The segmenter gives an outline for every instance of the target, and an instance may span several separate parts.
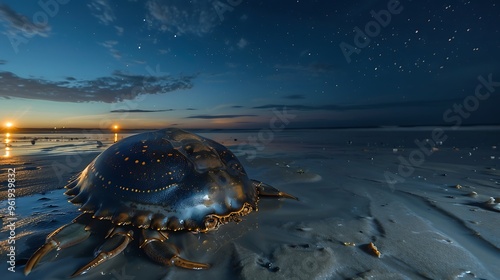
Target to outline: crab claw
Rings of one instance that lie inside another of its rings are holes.
[[[91,269],[110,259],[114,257],[123,251],[127,247],[129,243],[132,239],[133,231],[127,231],[122,228],[115,228],[109,235],[109,237],[98,250],[98,255],[91,261],[87,264],[76,271],[70,276],[73,277],[83,274],[87,272]]]
[[[90,236],[90,232],[85,230],[86,226],[82,224],[78,223],[73,223],[71,224],[65,225],[59,228],[47,236],[46,243],[35,252],[27,262],[24,270],[24,274],[28,275],[32,270],[45,255],[54,249],[63,249],[72,246],[81,242],[85,240]]]
[[[262,197],[267,197],[286,198],[291,199],[298,200],[298,198],[287,193],[279,191],[279,190],[269,185],[262,182],[256,180],[252,180],[252,181],[254,185],[257,190],[259,196]]]
[[[143,241],[140,247],[144,249],[145,253],[153,260],[158,263],[166,265],[174,265],[178,267],[195,270],[201,270],[210,268],[209,264],[195,262],[184,259],[179,256],[179,249],[174,245],[164,241],[166,241],[168,237],[160,232],[154,231],[143,230]]]

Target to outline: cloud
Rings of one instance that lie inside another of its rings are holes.
[[[328,110],[329,106],[333,106],[338,109],[338,106],[332,105],[311,106],[305,105],[297,105],[291,104],[293,105],[275,104],[268,104],[266,105],[256,106],[252,108],[255,109],[265,109],[282,108],[286,107],[287,109],[294,110]]]
[[[114,26],[115,30],[116,29],[118,37],[119,36],[123,35],[124,31],[124,28],[119,26]]]
[[[105,25],[109,25],[110,23],[114,22],[116,18],[108,0],[92,0],[91,2],[87,4],[93,16],[97,18],[101,24]]]
[[[296,94],[292,94],[294,95],[290,95],[284,96],[284,98],[289,99],[304,99],[305,97],[304,95]]]
[[[248,41],[246,39],[242,38],[238,41],[237,45],[238,47],[238,48],[242,49],[246,47],[248,45]]]
[[[147,61],[143,60],[131,60],[132,63],[145,65],[146,63],[147,65]]]
[[[251,115],[239,114],[241,115],[235,114],[237,115],[195,115],[187,117],[186,118],[206,119],[221,119],[230,118],[249,117],[253,117],[257,115]]]
[[[160,112],[173,111],[173,109],[154,110],[150,110],[132,109],[131,110],[125,109],[119,109],[117,110],[113,110],[109,112],[114,113],[149,113]]]
[[[107,49],[110,53],[115,59],[120,60],[122,57],[121,53],[114,47],[119,43],[117,41],[109,40],[101,43],[99,43],[99,44]]]
[[[0,59],[0,65],[4,65],[7,64],[7,61],[2,59]]]
[[[165,49],[159,49],[158,52],[163,55],[163,54],[167,54],[171,52],[171,49],[169,48]]]
[[[146,4],[146,10],[148,11],[147,20],[150,26],[150,27],[157,28],[161,31],[174,33],[180,35],[185,34],[201,36],[211,33],[214,28],[221,22],[211,1],[201,0],[194,0],[190,1],[180,0],[163,1],[157,0],[149,0]]]
[[[323,63],[319,63],[315,62],[317,63],[312,63],[307,65],[291,64],[277,64],[276,63],[275,68],[282,70],[287,70],[291,71],[304,72],[313,74],[330,72],[334,70],[334,66],[331,64]]]
[[[132,100],[139,96],[144,95],[164,94],[178,90],[193,88],[193,81],[196,76],[192,75],[187,75],[175,77],[170,75],[158,76],[153,76],[133,75],[117,71],[110,76],[97,78],[92,80],[74,80],[70,77],[62,81],[51,81],[38,78],[27,78],[19,77],[10,72],[0,72],[0,98],[19,98],[45,100],[63,102],[98,102],[111,103],[126,100]]]
[[[19,14],[13,10],[7,5],[3,4],[0,4],[0,20],[4,22],[6,26],[7,31],[3,33],[9,36],[14,36],[20,33],[22,37],[27,37],[29,38],[37,35],[43,37],[47,37],[51,31],[51,27],[47,24],[39,24],[31,22],[26,16]]]
[[[252,107],[254,109],[264,109],[281,108],[285,107],[290,110],[313,111],[319,110],[336,111],[362,110],[371,109],[399,108],[406,107],[426,107],[443,105],[446,106],[457,102],[461,102],[461,99],[457,98],[455,99],[431,100],[414,101],[396,102],[392,102],[369,104],[347,105],[338,105],[330,104],[313,106],[309,105],[291,104],[292,105],[276,104],[270,104],[259,106]]]

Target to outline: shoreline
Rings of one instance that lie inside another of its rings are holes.
[[[244,217],[243,222],[224,225],[217,231],[199,235],[180,233],[172,236],[184,257],[213,265],[208,271],[197,272],[171,267],[166,268],[149,261],[134,243],[121,255],[80,279],[111,278],[118,272],[134,277],[196,279],[216,278],[223,279],[288,279],[293,276],[302,279],[374,278],[385,279],[494,279],[494,275],[499,275],[500,229],[496,225],[500,215],[493,204],[486,203],[490,197],[496,197],[500,188],[500,155],[497,147],[500,132],[484,131],[479,134],[475,131],[455,132],[421,164],[414,167],[414,172],[392,186],[385,180],[384,171],[398,173],[399,157],[408,158],[417,147],[414,139],[425,139],[429,133],[416,131],[393,133],[389,132],[355,131],[348,133],[310,131],[307,135],[299,132],[284,132],[261,148],[254,157],[249,157],[247,145],[242,151],[241,142],[255,133],[237,134],[223,133],[207,135],[228,146],[239,158],[251,178],[259,179],[297,197],[299,201],[261,199],[258,211]],[[61,189],[70,178],[76,175],[101,151],[93,146],[74,146],[54,149],[34,156],[14,156],[0,164],[0,177],[5,178],[8,168],[15,165],[18,182],[16,234],[16,271],[22,269],[23,263],[44,241],[47,234],[78,216],[78,207],[68,202]],[[63,250],[45,260],[27,278],[17,272],[8,275],[13,279],[64,279],[78,267],[87,262],[102,240],[92,236],[87,242]],[[3,226],[0,232],[0,260],[7,260],[8,222],[6,218],[6,199],[1,199],[0,204]],[[59,178],[52,168],[55,162],[72,167]],[[0,195],[6,196],[6,186],[2,183]],[[380,258],[375,255],[371,243],[381,253]]]

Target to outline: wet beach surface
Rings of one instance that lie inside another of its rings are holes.
[[[298,197],[300,201],[264,199],[259,202],[259,211],[246,216],[241,223],[222,226],[219,230],[205,234],[175,233],[171,238],[181,249],[181,255],[190,260],[209,263],[212,267],[205,271],[193,271],[172,267],[163,267],[152,262],[137,247],[136,240],[122,254],[77,279],[348,279],[493,279],[500,274],[500,210],[498,204],[500,200],[500,133],[498,129],[479,129],[445,130],[446,141],[434,141],[431,129],[298,130],[282,131],[267,139],[259,138],[259,131],[242,131],[199,133],[229,147],[239,158],[250,176]],[[2,157],[0,168],[0,213],[2,220],[0,236],[1,279],[67,279],[77,269],[91,260],[102,240],[97,235],[73,247],[48,254],[27,278],[22,273],[25,262],[35,250],[43,244],[47,234],[78,216],[77,207],[67,202],[62,187],[97,155],[114,142],[110,139],[103,139],[104,147],[97,147],[94,141],[81,140],[65,143],[13,143],[10,157]],[[6,263],[9,250],[9,219],[7,193],[8,168],[16,168],[15,232],[16,273],[8,272]]]

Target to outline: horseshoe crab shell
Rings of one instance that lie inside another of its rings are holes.
[[[239,216],[244,216],[256,208],[258,195],[253,181],[249,179],[243,167],[234,154],[222,145],[214,141],[183,130],[170,128],[156,131],[138,134],[124,139],[111,146],[91,162],[78,178],[69,184],[66,194],[72,197],[70,202],[81,205],[80,210],[86,213],[93,213],[94,218],[111,220],[116,225],[131,225],[141,228],[150,228],[156,230],[175,230],[205,231],[213,229],[209,216],[216,215],[221,220],[237,220]]]

